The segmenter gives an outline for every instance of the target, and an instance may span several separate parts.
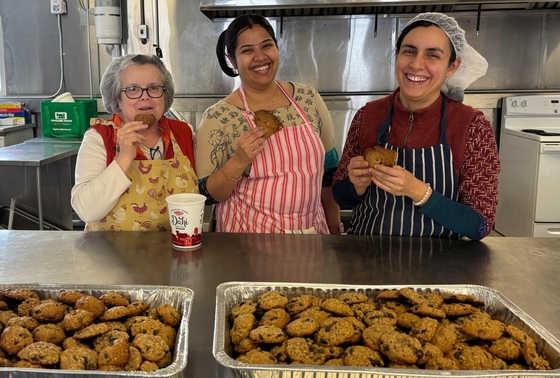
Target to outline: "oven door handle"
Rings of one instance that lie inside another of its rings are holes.
[[[560,143],[541,143],[540,149],[540,153],[559,153],[560,151]]]
[[[560,236],[560,228],[550,228],[546,229],[547,234],[553,235],[557,236],[556,235]]]

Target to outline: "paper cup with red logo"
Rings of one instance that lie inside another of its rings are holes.
[[[191,249],[199,247],[202,241],[203,222],[204,214],[204,208],[206,197],[202,195],[193,193],[185,193],[171,195],[166,198],[170,220],[172,240],[174,248],[183,249]]]

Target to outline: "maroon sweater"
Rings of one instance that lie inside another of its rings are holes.
[[[490,123],[484,116],[482,112],[462,103],[447,99],[446,118],[446,133],[453,155],[455,171],[459,181],[459,202],[472,207],[486,219],[488,234],[494,225],[498,190],[498,177],[500,166],[496,140]],[[388,143],[398,147],[411,149],[436,145],[439,139],[440,127],[441,97],[428,107],[413,112],[412,128],[409,120],[411,112],[402,105],[398,98],[399,88],[391,94],[381,99],[369,102],[356,113],[350,127],[339,165],[332,183],[348,179],[348,165],[352,157],[363,154],[364,150],[376,144],[379,127],[386,119],[393,101],[395,106]]]

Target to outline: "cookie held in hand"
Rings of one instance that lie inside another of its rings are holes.
[[[397,151],[389,149],[377,145],[372,148],[367,148],[364,152],[364,158],[368,163],[370,167],[374,167],[377,163],[388,167],[392,167],[395,165],[397,158]]]
[[[156,120],[155,116],[152,114],[137,114],[134,118],[135,121],[141,121],[145,124],[146,124],[150,127],[155,124]]]
[[[254,121],[255,125],[263,128],[267,131],[263,138],[268,139],[272,135],[283,128],[283,126],[279,119],[271,112],[267,110],[259,110],[254,113]]]

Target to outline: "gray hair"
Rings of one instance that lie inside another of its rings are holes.
[[[123,72],[130,66],[135,64],[140,65],[152,64],[160,70],[162,77],[163,86],[165,87],[164,96],[165,107],[164,114],[169,110],[173,102],[174,92],[174,86],[171,73],[167,69],[162,61],[156,55],[128,54],[115,59],[109,64],[102,77],[100,85],[100,90],[103,104],[107,112],[118,115],[122,117],[122,112],[119,106],[118,101],[123,93],[120,80]]]

